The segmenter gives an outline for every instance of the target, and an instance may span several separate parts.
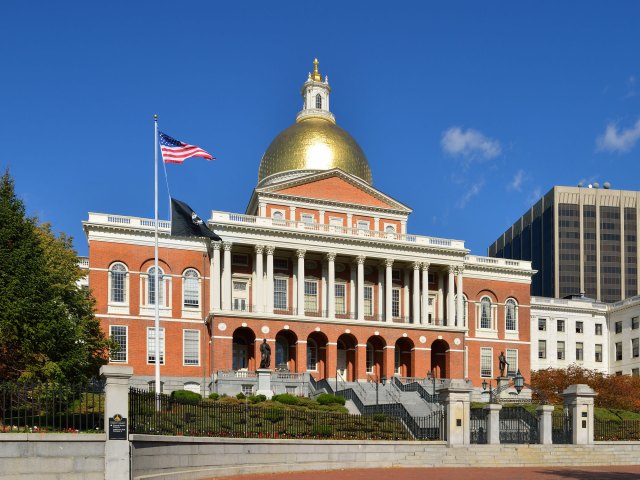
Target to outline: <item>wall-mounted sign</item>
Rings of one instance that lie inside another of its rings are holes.
[[[109,432],[108,436],[109,440],[127,440],[127,435],[128,431],[127,426],[127,419],[119,414],[115,414],[113,417],[109,418]]]

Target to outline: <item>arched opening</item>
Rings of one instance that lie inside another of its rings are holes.
[[[275,337],[276,344],[275,347],[275,370],[297,372],[296,358],[297,360],[297,336],[290,330],[281,330]]]
[[[327,371],[327,347],[328,339],[322,332],[312,332],[307,339],[307,370],[318,379],[326,378],[330,376]],[[317,371],[317,375],[313,374]]]
[[[343,334],[338,338],[337,345],[337,360],[336,364],[337,372],[342,378],[348,381],[353,381],[357,378],[356,361],[356,352],[357,340],[350,334]]]
[[[384,349],[386,344],[380,336],[371,336],[367,341],[367,374],[372,376],[374,380],[379,380],[386,376],[386,372],[384,362]]]
[[[437,378],[448,378],[448,373],[449,347],[448,343],[443,340],[435,340],[431,346],[431,356],[432,374]]]
[[[399,338],[395,344],[395,358],[394,373],[403,377],[418,376],[417,372],[414,371],[413,351],[414,345],[410,339],[406,338]]]
[[[316,109],[322,109],[322,97],[320,94],[316,94],[315,101]]]
[[[233,334],[232,347],[232,370],[255,370],[256,366],[255,361],[255,334],[250,328],[242,327],[235,330]]]

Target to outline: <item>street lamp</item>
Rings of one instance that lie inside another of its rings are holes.
[[[522,391],[524,384],[524,378],[521,373],[519,369],[518,369],[516,374],[513,379],[514,386],[518,394]]]
[[[493,382],[489,381],[488,385],[486,379],[484,379],[482,383],[483,392],[484,391],[486,391],[488,386],[489,390],[489,403],[493,403],[493,394],[492,383]]]

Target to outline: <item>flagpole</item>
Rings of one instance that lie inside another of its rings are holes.
[[[155,228],[154,256],[155,267],[154,270],[154,283],[155,329],[155,392],[157,396],[161,393],[160,372],[160,337],[159,314],[159,291],[160,287],[159,282],[158,247],[158,225],[159,221],[158,216],[158,114],[154,115],[154,131],[155,137],[154,148],[155,152],[154,167],[154,178],[155,182],[154,187],[154,221]]]

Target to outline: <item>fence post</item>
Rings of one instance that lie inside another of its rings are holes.
[[[473,389],[472,384],[463,380],[453,379],[446,383],[440,390],[440,396],[445,407],[446,417],[446,423],[445,428],[447,444],[449,446],[455,445],[470,444],[470,394]]]
[[[538,415],[539,431],[539,444],[552,444],[553,442],[552,432],[553,424],[552,417],[554,409],[554,405],[539,405],[536,409]]]
[[[570,410],[572,417],[572,444],[592,444],[594,441],[594,398],[596,394],[594,390],[586,384],[575,384],[567,387],[562,394],[564,398],[564,404]]]
[[[130,457],[128,435],[128,419],[129,415],[128,408],[129,379],[133,374],[133,368],[127,367],[105,365],[101,367],[100,374],[106,379],[104,409],[104,419],[107,438],[105,445],[105,480],[125,480],[130,478]]]
[[[487,412],[487,444],[500,444],[500,420],[499,415],[502,408],[502,404],[493,404],[489,403],[483,407]]]

